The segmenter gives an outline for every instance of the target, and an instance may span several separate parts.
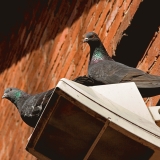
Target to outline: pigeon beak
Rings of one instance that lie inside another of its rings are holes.
[[[7,94],[5,92],[4,95],[3,94],[2,99],[7,97]]]
[[[84,43],[88,41],[89,37],[88,39],[87,37],[83,39],[83,41]]]

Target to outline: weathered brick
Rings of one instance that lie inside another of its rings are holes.
[[[160,40],[159,42],[160,36],[160,32],[156,33],[155,34],[155,35],[150,44],[143,58],[142,57],[142,61],[139,62],[138,67],[138,68],[143,69],[144,69],[144,65],[145,66],[147,70],[145,71],[148,71],[154,62],[155,61],[155,57],[159,56],[160,46]]]
[[[77,51],[77,45],[76,44],[74,45],[73,46],[71,50],[72,54],[69,54],[67,58],[66,57],[65,66],[61,71],[62,72],[58,72],[61,74],[57,74],[61,76],[59,77],[64,77],[70,65],[71,61],[72,61],[74,56]]]
[[[155,105],[159,102],[160,96],[153,96],[155,97],[150,97],[146,103],[146,104],[148,107],[151,106],[149,107],[153,106],[157,106]]]
[[[144,56],[140,62],[139,61],[138,68],[144,70],[144,71],[148,71],[150,74],[159,75],[160,75],[159,71],[160,69],[160,59],[159,55],[160,47],[159,49],[160,43],[160,36],[159,32],[157,33],[155,33],[155,35],[151,41],[146,51]],[[160,96],[158,96],[160,95],[149,98],[146,104],[148,106],[155,106],[159,101]]]
[[[112,26],[111,24],[111,29],[110,29],[108,34],[107,35],[107,36],[104,41],[104,45],[109,47],[108,50],[109,53],[112,53],[113,49],[112,48],[114,44],[109,40],[112,40],[115,35],[117,30],[118,30],[119,27],[123,17],[122,18],[123,14],[123,8],[121,8],[120,10],[119,8],[117,15],[116,15],[114,20],[113,21]]]
[[[86,31],[92,31],[92,30],[89,30],[88,25],[89,25],[93,18],[93,17],[96,7],[95,5],[90,8],[90,10],[83,14],[87,14],[87,16],[84,22],[84,24],[83,24],[85,28],[87,28],[87,29],[85,29]],[[88,29],[88,30],[87,29]]]
[[[65,77],[68,79],[73,79],[73,75],[75,71],[75,64],[72,62],[71,62],[67,72],[66,73]],[[62,77],[61,76],[61,78],[62,78]]]
[[[75,41],[80,31],[81,27],[81,19],[79,19],[75,22],[74,22],[71,28],[70,33],[70,43],[73,44],[74,44]]]
[[[106,1],[108,2],[104,1],[99,1],[99,3],[100,3],[97,7],[98,10],[102,10],[102,13],[100,15],[100,17],[99,17],[97,22],[95,28],[94,28],[96,33],[98,34],[101,30],[102,27],[106,25],[104,22],[110,10],[112,2],[111,4],[111,1]],[[104,6],[101,6],[102,5]],[[97,14],[96,15],[97,17]]]
[[[111,46],[110,53],[112,53],[113,47],[114,45],[116,49],[117,41],[121,38],[121,34],[129,24],[141,1],[135,0],[118,1],[114,0],[106,1],[79,0],[67,1],[49,0],[51,1],[44,1],[28,2],[30,5],[24,9],[24,10],[20,15],[24,17],[12,28],[12,32],[4,37],[0,37],[0,52],[1,50],[0,59],[0,74],[1,96],[5,88],[11,86],[22,89],[27,92],[32,94],[48,90],[49,89],[55,87],[60,78],[66,77],[67,78],[72,79],[78,76],[87,74],[88,61],[89,57],[89,46],[82,43],[82,36],[85,32],[94,30],[100,37],[104,43],[107,49]],[[25,151],[27,139],[32,131],[33,130],[23,122],[16,108],[11,103],[6,100],[1,101],[0,115],[2,118],[0,126],[0,159],[6,160],[11,159],[28,160],[37,159]],[[127,10],[125,17],[122,18],[122,14]],[[152,72],[157,72],[156,67]],[[157,41],[155,46],[159,45]]]

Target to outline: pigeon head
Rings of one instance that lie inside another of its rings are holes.
[[[83,38],[83,42],[90,43],[88,44],[95,42],[99,42],[100,40],[97,34],[93,32],[89,32],[84,35],[83,36],[84,40]]]
[[[88,43],[90,47],[90,60],[89,64],[97,63],[98,62],[108,59],[108,60],[112,60],[111,57],[109,57],[108,53],[105,48],[103,44],[97,34],[93,32],[89,32],[87,33],[82,37],[84,38],[83,41],[84,42]]]
[[[16,88],[7,88],[7,90],[6,88],[2,97],[3,98],[5,98],[9,100],[14,103],[19,100],[19,99],[22,95],[23,92],[20,90]]]

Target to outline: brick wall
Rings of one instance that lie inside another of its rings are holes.
[[[138,68],[147,72],[148,73],[156,75],[160,75],[160,45],[160,31],[156,32],[155,33],[155,34],[148,47],[146,50],[145,54],[144,55],[138,64],[137,68]],[[154,97],[150,97],[145,99],[146,104],[149,106],[156,106],[159,102],[160,96],[156,96]]]
[[[0,84],[1,86],[0,95],[2,95],[5,88],[10,86],[19,88],[27,92],[32,94],[48,90],[56,85],[60,78],[65,77],[69,79],[73,79],[79,75],[83,75],[87,73],[88,54],[89,48],[87,45],[82,43],[82,36],[85,32],[94,30],[100,37],[103,41],[106,48],[111,56],[114,55],[118,43],[121,39],[123,32],[129,25],[140,3],[140,0],[87,0],[73,0],[67,1],[61,0],[35,0],[34,2],[25,0],[22,1],[18,0],[11,3],[10,7],[5,1],[1,6],[0,12],[1,17],[0,18],[3,22],[0,27]],[[0,159],[7,160],[9,159],[28,160],[36,159],[34,157],[25,151],[27,139],[32,131],[33,130],[24,123],[23,123],[15,107],[8,100],[0,100],[0,115],[1,119],[0,128]],[[145,57],[138,66],[142,68],[145,62]],[[148,55],[152,48],[152,47],[145,53]],[[154,41],[156,44],[156,39],[159,34],[158,34]]]

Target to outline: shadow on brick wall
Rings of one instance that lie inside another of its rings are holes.
[[[87,14],[91,7],[96,4],[100,0],[89,0],[88,6],[86,0],[67,0],[69,1],[61,0],[17,0],[13,1],[11,0],[7,0],[0,2],[0,19],[1,23],[0,28],[0,73],[11,66],[12,64],[17,63],[20,59],[28,54],[32,54],[32,50],[37,50],[41,46],[42,46],[47,42],[55,38],[57,34],[62,32],[65,27],[70,27],[85,11]],[[116,51],[116,57],[114,57],[115,60],[128,65],[135,67],[143,55],[146,49],[154,34],[158,29],[160,22],[160,17],[159,19],[160,12],[159,8],[160,4],[160,1],[156,0],[153,0],[153,2],[143,1],[140,6],[133,19],[131,24],[125,32],[129,36],[123,37]],[[47,29],[47,34],[44,34],[46,27]],[[72,11],[76,8],[76,11]],[[70,19],[69,23],[68,21],[69,17]],[[70,18],[72,16],[74,17]]]
[[[37,49],[51,39],[54,39],[56,35],[62,31],[65,27],[69,27],[81,16],[84,11],[88,11],[97,1],[90,0],[90,6],[86,6],[86,0],[78,0],[80,1],[72,0],[65,1],[63,0],[17,0],[13,1],[11,0],[8,0],[0,2],[0,19],[1,23],[0,28],[0,73],[11,66],[13,64],[18,62],[21,58],[27,54],[32,54],[32,51]],[[68,24],[68,20],[72,15],[74,18]],[[47,33],[44,37],[44,32],[46,28],[47,24]],[[76,12],[72,12],[76,6]],[[71,14],[75,14],[74,16]],[[43,41],[42,39],[43,36]]]

